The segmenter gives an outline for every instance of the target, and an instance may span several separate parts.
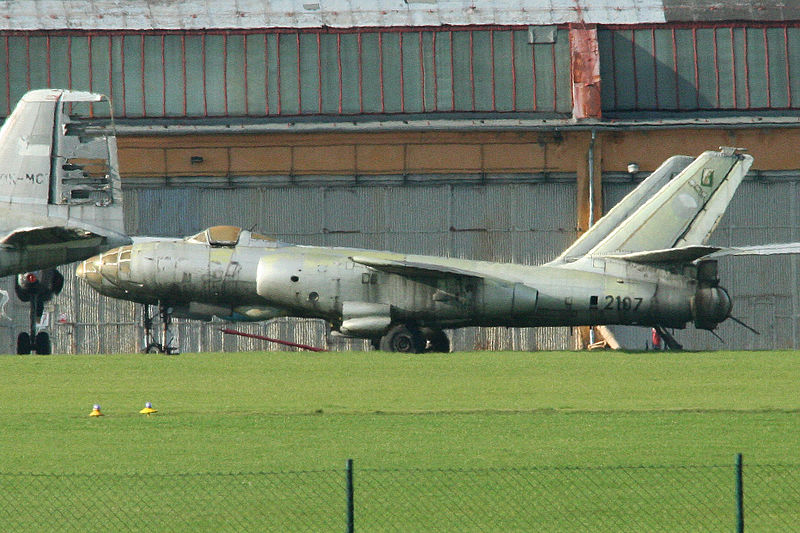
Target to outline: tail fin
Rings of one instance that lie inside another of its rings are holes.
[[[109,100],[103,95],[86,92],[51,89],[41,89],[26,93],[0,128],[0,243],[19,250],[33,246],[50,246],[52,250],[59,249],[64,253],[49,253],[52,257],[37,263],[33,261],[1,262],[0,274],[9,270],[24,271],[28,266],[48,263],[67,262],[91,251],[92,247],[105,249],[130,242],[124,233],[122,200],[112,113]]]
[[[585,255],[626,219],[646,202],[659,190],[689,165],[695,159],[688,156],[673,156],[668,159],[640,184],[617,204],[559,256],[552,263],[564,263],[574,261]]]
[[[15,220],[16,225],[32,226],[49,225],[48,218],[68,219],[67,225],[82,223],[120,233],[124,233],[121,195],[116,146],[110,103],[105,96],[87,92],[50,89],[42,89],[26,93],[0,129],[0,204],[23,204],[31,207],[20,210],[23,220]]]
[[[753,157],[739,153],[733,148],[722,148],[720,152],[704,152],[671,181],[665,185],[587,253],[587,255],[609,255],[705,244],[722,217],[738,186],[752,164]]]

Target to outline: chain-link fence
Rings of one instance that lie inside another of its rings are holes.
[[[800,528],[800,465],[747,465],[740,471],[733,465],[717,466],[565,467],[498,469],[427,469],[411,470],[355,469],[291,472],[207,474],[0,474],[0,530],[5,531],[373,531],[725,531],[788,531]]]

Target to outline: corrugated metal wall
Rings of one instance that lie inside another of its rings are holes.
[[[480,184],[454,176],[438,176],[436,184],[379,185],[335,186],[335,178],[328,178],[328,185],[293,186],[281,188],[145,188],[125,190],[127,231],[140,235],[188,235],[215,224],[234,224],[250,227],[292,243],[388,249],[401,252],[454,256],[512,262],[540,263],[552,259],[575,238],[575,176],[555,181],[536,176],[520,176],[521,183]],[[101,297],[74,277],[74,266],[61,268],[66,277],[65,290],[48,307],[55,321],[63,312],[66,324],[54,324],[54,350],[58,353],[90,352],[99,353],[135,351],[140,343],[141,306]],[[456,332],[453,345],[460,349],[564,349],[569,347],[569,328],[546,328],[515,330],[500,328],[471,328]],[[177,330],[182,351],[266,349],[263,343],[235,337],[222,339],[218,324],[179,321]],[[325,325],[318,321],[281,319],[269,325],[236,324],[239,329],[315,345],[326,345]],[[12,354],[15,332],[25,327],[28,310],[13,297],[8,309],[13,320],[3,324],[2,351]],[[365,347],[365,343],[330,340],[330,348]],[[4,283],[5,290],[13,290],[10,280]]]
[[[539,264],[553,258],[574,239],[575,180],[547,181],[532,177],[530,183],[482,185],[452,177],[437,185],[365,185],[343,188],[332,184],[282,188],[198,188],[130,189],[125,192],[127,226],[136,234],[187,235],[214,224],[230,223],[257,228],[287,241],[306,244],[372,247],[398,251]],[[720,261],[720,278],[734,300],[734,315],[762,332],[757,336],[728,320],[717,330],[725,340],[724,346],[710,334],[692,328],[675,332],[688,349],[715,349],[796,348],[800,346],[800,293],[797,282],[800,271],[800,257],[728,257]],[[100,353],[136,351],[140,342],[141,306],[103,298],[75,278],[73,266],[61,268],[67,279],[64,292],[48,306],[54,320],[64,312],[67,324],[53,324],[56,353]],[[800,241],[800,175],[793,173],[761,173],[750,176],[741,186],[711,243],[728,246]],[[455,349],[570,349],[568,328],[469,328],[454,333]],[[335,349],[366,348],[365,343],[326,339],[324,323],[311,320],[281,319],[270,324],[236,324],[237,329]],[[182,351],[279,349],[254,340],[221,336],[219,324],[179,320],[177,329]],[[15,332],[25,327],[28,310],[13,297],[6,307],[11,319],[0,322],[0,352],[13,353]],[[608,175],[603,187],[606,210],[636,185],[627,178]],[[616,328],[620,341],[629,348],[643,348],[650,335],[645,328]],[[10,277],[1,287],[13,293]]]
[[[0,78],[7,81],[0,89],[0,113],[7,113],[27,90],[52,86],[103,92],[113,99],[115,116],[125,118],[262,116],[447,112],[540,112],[569,114],[571,110],[571,92],[568,29],[551,29],[546,38],[529,45],[528,27],[495,27],[475,28],[434,28],[423,30],[409,28],[336,30],[332,29],[166,32],[0,32]]]
[[[607,28],[598,31],[601,65],[603,112],[628,111],[673,111],[799,109],[800,104],[800,28],[794,23],[760,24],[718,23],[720,24],[664,25]]]

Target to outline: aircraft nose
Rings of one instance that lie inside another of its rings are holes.
[[[100,256],[94,256],[80,263],[76,270],[76,276],[85,281],[93,288],[98,289],[102,284],[102,277],[100,271]]]

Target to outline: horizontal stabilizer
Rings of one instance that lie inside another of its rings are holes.
[[[704,257],[709,259],[727,256],[762,255],[781,255],[800,254],[800,242],[782,243],[737,247],[724,247],[697,245],[623,254],[612,254],[607,257],[638,263],[649,264],[687,264]]]
[[[476,278],[481,278],[485,277],[476,273],[449,266],[427,263],[421,263],[405,261],[400,261],[362,256],[353,256],[349,258],[354,262],[385,272],[412,277],[441,277],[456,276]]]
[[[712,254],[712,257],[728,256],[757,255],[777,255],[800,254],[800,242],[792,243],[778,243],[739,247],[733,247],[723,248]]]
[[[650,264],[682,264],[689,263],[705,256],[718,252],[722,248],[711,246],[696,245],[692,246],[630,253],[626,254],[614,254],[606,257],[609,257],[637,263]]]

